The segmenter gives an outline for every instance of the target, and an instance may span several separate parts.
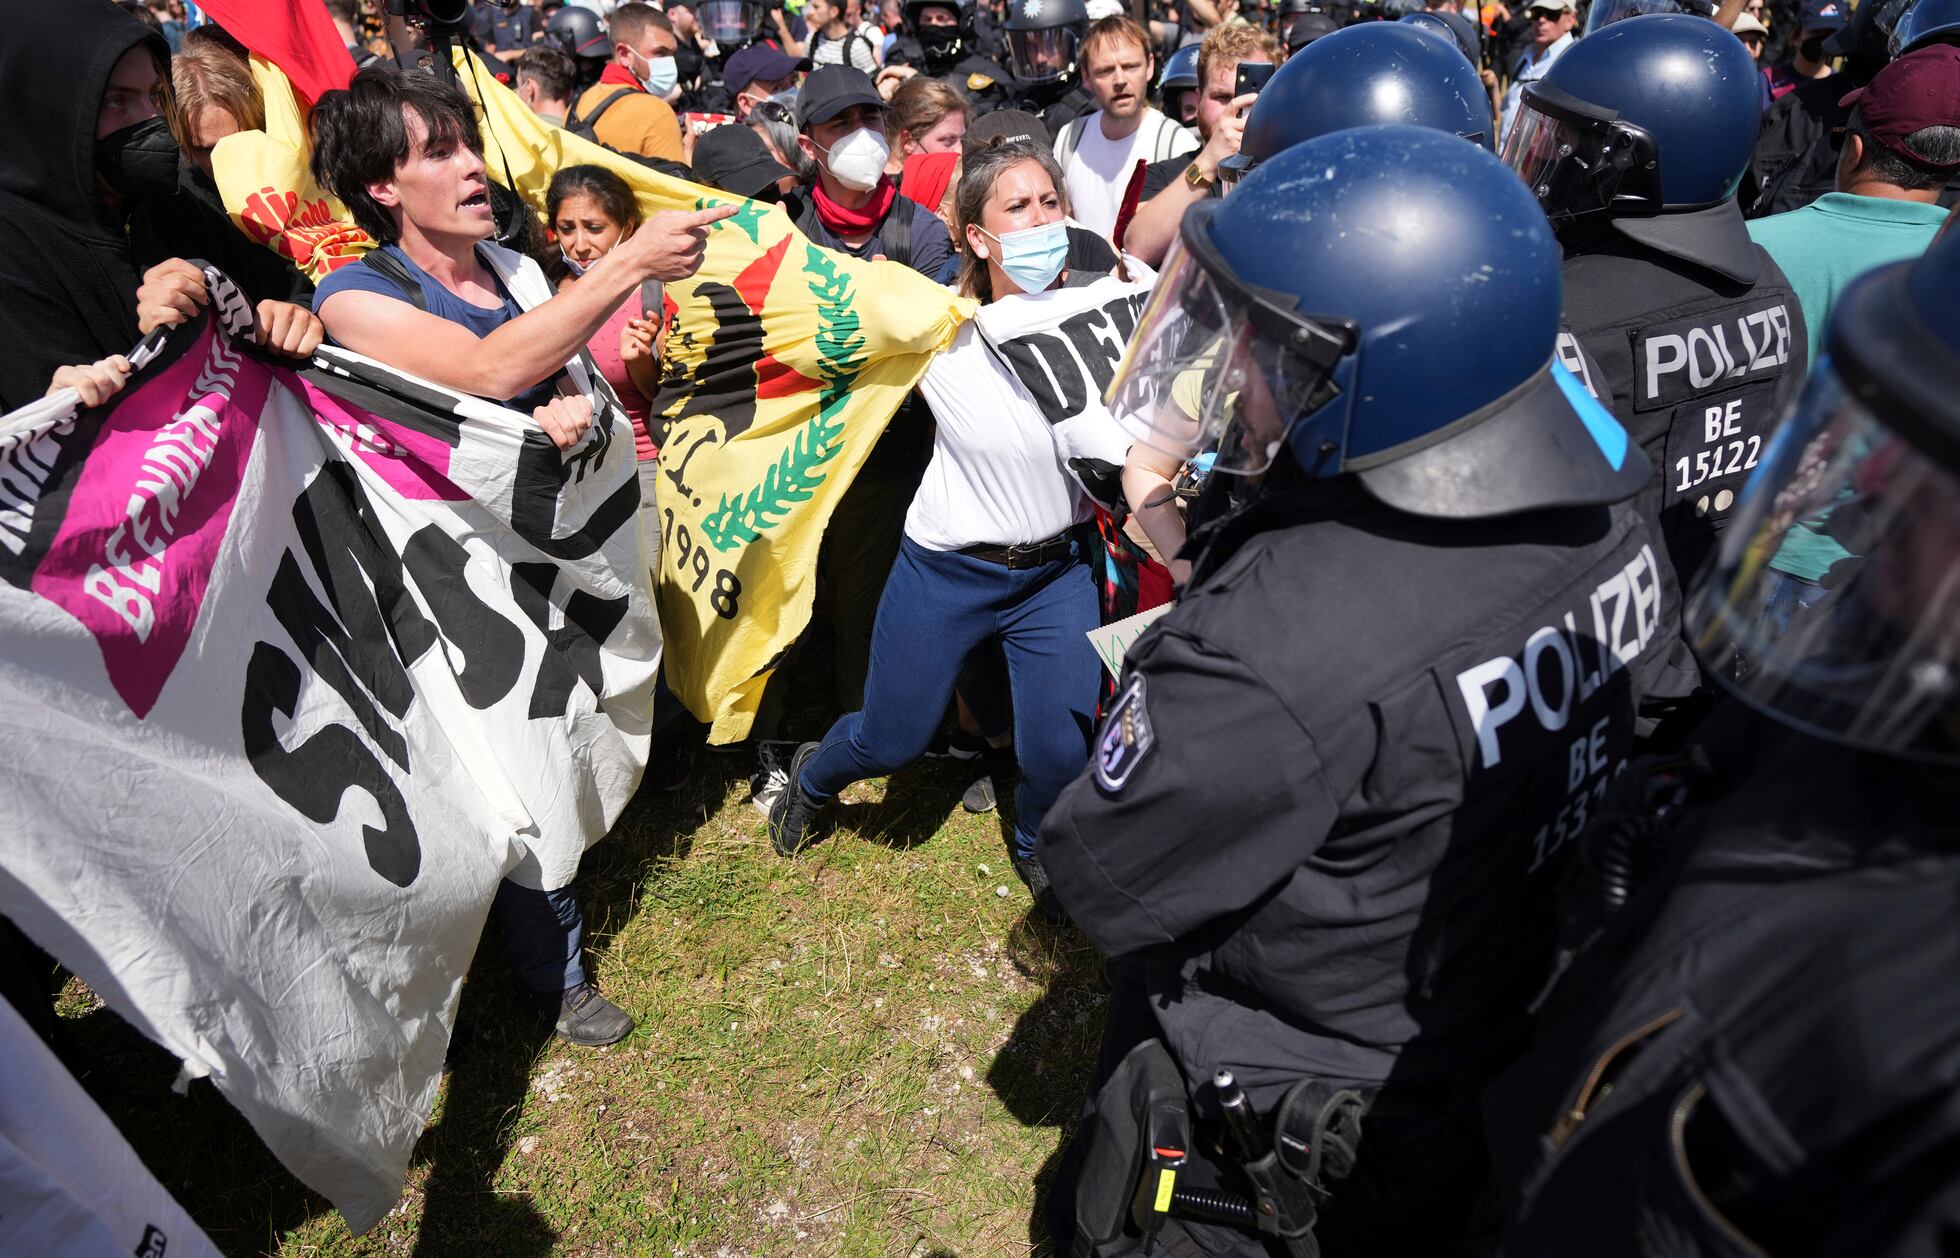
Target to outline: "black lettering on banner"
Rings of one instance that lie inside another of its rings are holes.
[[[144,1232],[134,1252],[135,1258],[164,1258],[167,1250],[167,1234],[153,1224],[146,1224]]]
[[[681,584],[689,584],[690,591],[699,592],[712,570],[715,584],[709,595],[710,604],[720,618],[733,620],[739,612],[740,581],[732,571],[715,566],[706,546],[693,537],[685,522],[677,523],[672,508],[663,508],[662,555],[670,559],[681,576]]]
[[[1111,302],[1103,308],[1114,324],[1117,332],[1119,353],[1126,347],[1133,336],[1141,313],[1149,298],[1148,288]]]
[[[1642,330],[1636,337],[1634,349],[1634,408],[1640,411],[1671,407],[1712,394],[1731,393],[1746,384],[1777,379],[1790,364],[1793,336],[1790,312],[1782,299],[1771,299],[1750,308],[1701,315]]]
[[[558,507],[561,491],[570,479],[575,464],[566,462],[553,442],[540,431],[527,432],[519,450],[513,488],[511,526],[519,536],[546,555],[559,560],[578,560],[594,554],[621,528],[631,523],[639,507],[640,491],[637,478],[630,476],[591,513],[583,525],[564,537],[556,536]]]
[[[445,642],[462,656],[462,668],[455,673],[460,693],[473,708],[488,709],[507,695],[521,674],[526,645],[522,631],[488,606],[472,590],[466,576],[468,552],[433,522],[412,535],[404,551],[404,564],[439,625]]]
[[[596,697],[603,689],[601,645],[626,617],[628,599],[602,599],[583,591],[573,591],[563,605],[564,623],[555,629],[551,626],[552,592],[560,570],[554,563],[513,564],[512,569],[512,595],[518,606],[544,636],[545,641],[528,711],[530,719],[565,716],[573,688],[582,681]]]
[[[272,714],[294,716],[301,691],[301,670],[285,653],[262,641],[256,643],[247,666],[241,717],[244,748],[256,774],[282,800],[315,824],[325,825],[336,820],[344,793],[351,788],[368,792],[383,815],[383,828],[362,825],[366,856],[373,871],[397,887],[408,887],[419,873],[420,855],[418,832],[401,793],[382,762],[349,727],[327,724],[290,751],[281,745]]]
[[[350,467],[330,460],[293,506],[295,529],[332,607],[331,614],[313,594],[290,551],[282,557],[266,601],[316,673],[344,699],[375,743],[404,770],[411,769],[406,739],[376,712],[376,702],[397,720],[405,715],[415,696],[406,667],[434,644],[436,632],[405,589],[402,560],[392,549]]]
[[[1067,343],[1062,338],[1044,333],[1031,333],[1002,342],[997,348],[1023,386],[1028,389],[1047,422],[1057,425],[1079,414],[1087,404],[1088,394],[1082,371]]]

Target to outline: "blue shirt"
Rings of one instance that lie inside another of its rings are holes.
[[[504,299],[499,308],[478,307],[463,300],[412,261],[395,244],[382,247],[420,283],[427,312],[463,326],[481,339],[524,312],[493,273],[493,279]],[[385,275],[361,262],[336,269],[317,285],[312,306],[317,315],[328,298],[339,292],[353,291],[374,293],[412,304],[410,297]],[[556,375],[509,400],[489,399],[528,415],[556,395]]]

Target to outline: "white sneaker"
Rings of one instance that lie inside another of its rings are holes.
[[[767,740],[757,744],[757,770],[751,777],[751,804],[765,819],[769,817],[774,806],[788,788],[788,764],[799,744],[790,740]]]

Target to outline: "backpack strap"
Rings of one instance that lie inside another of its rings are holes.
[[[894,201],[892,209],[881,226],[880,235],[884,255],[888,261],[897,262],[910,266],[913,259],[913,232],[916,203],[900,195]]]
[[[628,86],[619,88],[597,103],[591,113],[582,117],[577,116],[576,112],[567,118],[566,129],[574,131],[589,130],[595,127],[600,116],[616,103],[639,89]]]
[[[364,254],[360,262],[387,279],[402,291],[407,300],[419,310],[427,312],[428,306],[422,286],[397,258],[382,248],[375,248]]]
[[[1053,150],[1057,162],[1065,171],[1079,143],[1086,115],[1078,115],[1063,126],[1054,143]]]

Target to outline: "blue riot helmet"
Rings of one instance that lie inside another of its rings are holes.
[[[1007,38],[1010,69],[1022,84],[1056,82],[1074,77],[1082,41],[1086,36],[1090,22],[1084,0],[1009,0],[1007,15],[1001,24]]]
[[[1467,36],[1449,21],[1444,14],[1423,11],[1406,14],[1398,20],[1402,23],[1433,34],[1447,41],[1462,54],[1474,66],[1479,53],[1475,46],[1467,42]]]
[[[1895,59],[1906,52],[1937,41],[1960,42],[1960,0],[1917,0],[1892,29],[1890,40],[1890,54]]]
[[[1501,154],[1531,188],[1555,224],[1587,214],[1640,215],[1713,208],[1733,197],[1751,158],[1760,121],[1759,77],[1751,55],[1729,31],[1700,17],[1671,14],[1629,18],[1578,41],[1557,59],[1542,78],[1523,87],[1520,107]]]
[[[1609,25],[1632,17],[1656,14],[1685,14],[1712,19],[1719,7],[1715,0],[1593,0],[1587,15],[1583,34],[1590,35]]]
[[[1247,119],[1239,153],[1220,163],[1225,179],[1238,180],[1258,164],[1303,141],[1338,130],[1374,124],[1407,124],[1443,130],[1490,148],[1493,129],[1488,97],[1475,67],[1447,41],[1405,23],[1363,23],[1325,35],[1286,61],[1262,90]]]
[[[1782,723],[1861,749],[1952,766],[1960,765],[1960,390],[1960,233],[1948,232],[1920,258],[1869,271],[1839,296],[1826,326],[1823,355],[1742,492],[1717,557],[1688,595],[1688,637],[1706,668],[1741,699]]]
[[[1341,28],[1334,18],[1323,12],[1311,12],[1290,19],[1284,30],[1284,41],[1288,57],[1294,56],[1317,40],[1332,33]]]
[[[1619,501],[1645,488],[1651,466],[1617,422],[1553,359],[1563,300],[1560,249],[1530,194],[1492,154],[1432,129],[1401,125],[1352,128],[1310,139],[1261,163],[1229,197],[1199,203],[1188,212],[1109,391],[1111,412],[1137,440],[1182,460],[1215,451],[1213,472],[1258,474],[1289,451],[1301,476],[1316,480],[1351,474],[1377,499],[1401,511],[1436,518],[1491,518],[1544,508]]]
[[[1198,45],[1190,44],[1179,48],[1165,59],[1157,85],[1162,111],[1174,121],[1188,125],[1195,115],[1195,98],[1200,86],[1197,76]]]

